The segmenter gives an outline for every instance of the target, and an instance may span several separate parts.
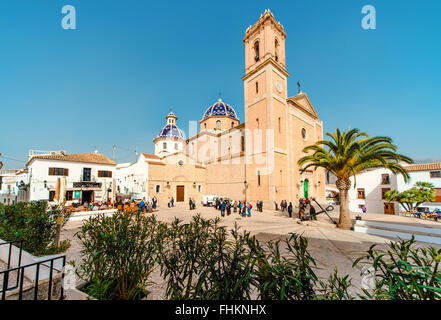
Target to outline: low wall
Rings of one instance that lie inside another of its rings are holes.
[[[76,212],[72,213],[71,217],[70,217],[69,221],[78,221],[85,220],[89,219],[89,218],[97,215],[104,214],[105,216],[109,216],[112,215],[117,212],[117,209],[106,209],[108,210],[86,211]]]
[[[23,250],[21,256],[21,261],[20,265],[23,266],[37,262],[46,260],[51,258],[64,256],[64,254],[60,254],[47,256],[37,257]],[[18,267],[19,258],[20,254],[20,248],[14,245],[11,246],[11,251],[10,268]],[[50,263],[44,263],[40,265],[39,272],[39,281],[44,280],[49,278],[50,270]],[[24,275],[30,280],[34,282],[36,277],[36,273],[37,265],[25,268],[24,269]],[[0,259],[6,263],[8,262],[9,245],[0,245]],[[54,269],[53,276],[62,271],[63,265],[62,266],[63,259],[59,259],[55,260],[53,265]],[[4,243],[7,241],[0,239],[0,243]]]
[[[56,300],[60,299],[62,283],[62,275],[58,274],[53,277],[52,282],[51,300]],[[39,281],[38,285],[37,300],[48,300],[49,279],[44,279],[46,280]],[[35,288],[35,284],[34,283],[23,286],[22,295],[22,300],[34,300]],[[6,292],[6,300],[19,300],[19,288]],[[63,300],[66,296],[64,292]]]

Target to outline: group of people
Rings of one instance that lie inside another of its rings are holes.
[[[127,211],[128,208],[137,208],[137,212],[140,213],[151,212],[155,210],[156,210],[157,204],[157,199],[158,198],[154,197],[152,198],[147,200],[144,198],[139,202],[138,202],[133,199],[128,199],[122,200],[120,199],[116,202],[115,207],[122,211]]]
[[[196,202],[193,200],[195,199],[189,198],[189,209],[192,210],[196,209]]]
[[[439,208],[435,208],[432,212],[427,208],[422,212],[415,211],[414,214],[415,217],[421,218],[421,217],[423,213],[425,217],[433,218],[436,221],[441,218],[441,211]]]
[[[310,200],[311,199],[304,198],[300,198],[296,207],[296,208],[298,212],[298,217],[301,221],[302,220],[306,217],[304,216],[310,216],[312,220],[317,220],[317,218],[315,214],[316,213],[315,209]],[[293,216],[293,212],[294,208],[292,202],[287,202],[286,200],[282,200],[280,203],[280,208],[282,212],[287,212],[290,218],[294,217]],[[275,210],[278,211],[278,205],[276,201],[275,202]]]
[[[247,201],[234,201],[234,202],[228,199],[216,199],[216,201],[214,207],[218,210],[220,210],[221,216],[224,217],[226,213],[228,217],[232,212],[237,213],[237,212],[243,217],[247,217],[245,216],[251,217],[251,210],[253,207],[251,203]],[[258,208],[262,208],[263,204],[261,206],[261,202],[258,201]],[[261,212],[262,212],[261,209],[257,209]]]
[[[87,211],[91,211],[104,210],[109,208],[113,208],[111,204],[107,204],[100,202],[85,202],[83,205],[84,210]]]

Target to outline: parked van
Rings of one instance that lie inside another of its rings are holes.
[[[212,206],[214,205],[217,198],[219,198],[219,196],[215,195],[203,195],[202,198],[202,202],[201,200],[202,205],[207,206]]]

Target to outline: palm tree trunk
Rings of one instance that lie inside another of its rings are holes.
[[[350,216],[348,191],[351,186],[351,181],[348,179],[338,179],[336,182],[336,186],[340,193],[340,211],[339,222],[336,227],[347,230],[351,230],[353,226]]]

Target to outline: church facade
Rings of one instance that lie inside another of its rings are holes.
[[[185,139],[176,123],[177,117],[171,112],[167,117],[167,124],[155,140],[155,159],[150,162],[148,172],[154,179],[149,179],[148,196],[163,199],[173,198],[179,201],[188,201],[190,196],[199,203],[203,194],[219,195],[236,200],[263,201],[266,206],[285,200],[293,202],[305,197],[314,197],[321,201],[325,200],[325,174],[323,170],[301,172],[296,162],[304,155],[303,148],[323,139],[323,125],[306,93],[300,91],[294,96],[289,96],[287,80],[289,76],[286,66],[285,49],[286,34],[282,25],[276,21],[272,13],[267,9],[257,22],[246,30],[243,40],[245,51],[245,72],[242,78],[244,85],[244,122],[240,121],[233,107],[220,99],[207,109],[199,123],[199,132]]]

